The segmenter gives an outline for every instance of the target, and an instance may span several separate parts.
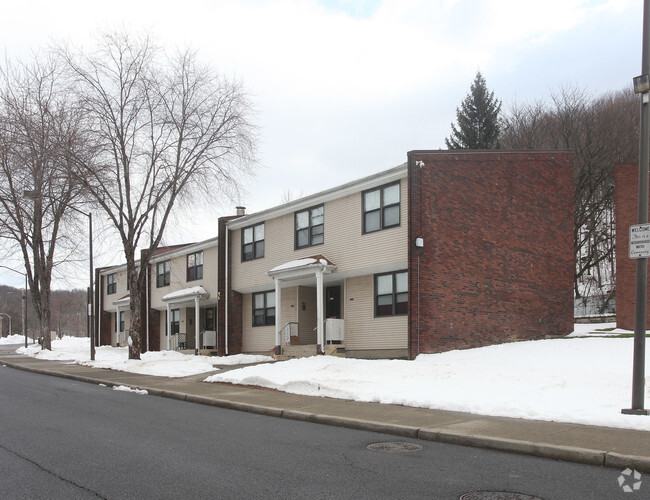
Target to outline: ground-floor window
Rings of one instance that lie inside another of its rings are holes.
[[[253,293],[253,326],[275,325],[275,291],[267,291],[269,292]]]
[[[118,332],[124,332],[125,330],[125,311],[121,311],[119,312],[118,325]]]
[[[407,271],[400,271],[390,273],[375,275],[375,316],[403,315],[408,313],[408,275]]]
[[[215,325],[215,312],[213,308],[210,308],[205,310],[205,329],[211,331],[216,330]]]

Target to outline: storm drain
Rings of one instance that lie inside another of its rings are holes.
[[[512,492],[498,491],[479,491],[463,494],[460,498],[460,500],[543,500],[538,497],[530,496],[530,495]]]
[[[414,443],[402,442],[380,442],[376,443],[370,444],[365,447],[369,450],[374,451],[389,453],[400,453],[418,451],[422,449],[422,446]]]

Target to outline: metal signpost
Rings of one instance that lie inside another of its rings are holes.
[[[649,411],[644,408],[645,388],[645,343],[646,321],[647,281],[647,264],[648,260],[647,247],[650,243],[646,241],[648,237],[648,180],[648,170],[650,166],[650,0],[644,0],[643,25],[642,74],[634,79],[634,85],[635,93],[641,94],[640,127],[639,135],[640,141],[638,188],[638,225],[630,227],[630,258],[636,258],[635,323],[634,342],[632,389],[632,403],[631,408],[621,410],[623,414],[640,415],[650,415]]]

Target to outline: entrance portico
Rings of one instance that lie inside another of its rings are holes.
[[[195,339],[194,343],[195,349],[195,355],[199,353],[200,344],[199,340],[200,334],[200,304],[202,300],[204,301],[211,296],[202,286],[195,286],[170,293],[164,296],[161,300],[166,304],[167,316],[167,350],[171,349],[172,328],[171,325],[171,313],[172,307],[194,307],[194,329]]]
[[[316,279],[316,289],[317,353],[324,353],[325,340],[324,335],[325,314],[324,305],[324,275],[333,273],[336,269],[336,265],[320,254],[312,257],[303,258],[277,266],[268,272],[268,276],[274,279],[275,287],[275,354],[281,354],[282,344],[282,332],[283,328],[281,313],[281,298],[282,282],[312,278]]]

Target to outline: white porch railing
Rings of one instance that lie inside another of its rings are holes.
[[[330,343],[337,342],[344,343],[344,331],[345,331],[343,319],[333,319],[329,318],[331,319],[326,319],[325,324],[326,343]]]
[[[121,331],[117,332],[117,346],[120,347],[128,346],[128,339],[130,334],[130,330],[123,330],[125,331]]]
[[[180,334],[175,334],[170,337],[170,350],[185,350],[187,347],[187,338],[185,333],[178,333]]]
[[[201,345],[203,349],[210,348],[217,348],[217,335],[216,331],[212,330],[204,330],[200,332],[201,341]]]

